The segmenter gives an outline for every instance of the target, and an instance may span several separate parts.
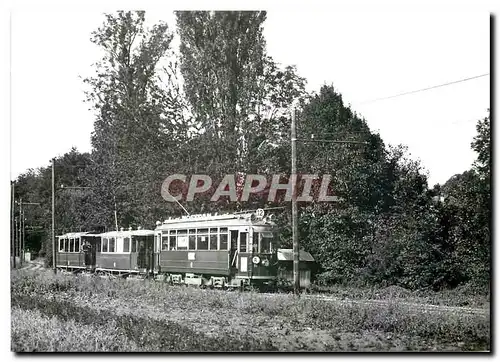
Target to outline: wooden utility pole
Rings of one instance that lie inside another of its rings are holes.
[[[15,254],[16,242],[15,244],[16,236],[16,232],[15,211],[15,183],[11,181],[11,190],[12,194],[11,203],[11,224],[12,236],[11,234],[12,240],[11,252],[13,259],[12,265],[14,269],[16,267]]]
[[[52,161],[52,225],[51,229],[52,245],[53,268],[53,272],[56,273],[56,249],[55,228],[55,158],[53,158]]]
[[[25,239],[25,211],[23,207],[22,211],[21,226],[21,234],[20,253],[20,264],[22,267],[22,265],[24,261],[24,257]]]
[[[19,257],[20,257],[19,263],[21,267],[22,265],[21,247],[22,241],[22,198],[20,198],[19,203],[19,236],[17,245]]]
[[[298,237],[298,219],[297,196],[296,183],[297,185],[297,173],[296,145],[297,141],[306,142],[335,143],[333,144],[361,144],[366,145],[369,143],[365,141],[349,140],[342,140],[312,139],[298,139],[296,133],[296,113],[294,107],[292,111],[291,134],[292,167],[291,171],[292,183],[292,229],[293,251],[293,266],[294,288],[294,293],[299,296],[300,292],[300,273],[299,269],[300,251],[300,247]]]
[[[20,207],[20,212],[21,216],[20,221],[20,237],[19,241],[20,257],[20,264],[21,266],[24,261],[25,255],[25,236],[26,232],[25,221],[25,210],[24,206],[27,205],[40,205],[40,203],[26,202],[22,202],[22,198],[19,203]]]
[[[114,194],[113,198],[114,196],[114,210],[115,226],[116,232],[118,232],[118,228],[117,215],[116,200],[116,196]]]
[[[296,183],[297,183],[296,156],[296,116],[295,107],[292,110],[291,140],[292,164],[291,174],[292,180],[292,228],[293,250],[293,266],[294,288],[294,293],[299,296],[300,290],[299,255],[300,249],[299,250],[298,230],[297,190]]]
[[[17,265],[16,258],[15,260],[17,253],[17,246],[19,239],[19,226],[18,228],[19,222],[17,215],[15,218],[15,237],[14,254],[14,262],[15,266]]]

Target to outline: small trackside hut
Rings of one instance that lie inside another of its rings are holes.
[[[293,270],[293,249],[278,249],[277,254],[278,264],[278,278],[285,281],[288,285],[292,286],[294,281]],[[311,272],[314,268],[315,261],[311,254],[303,250],[300,250],[299,255],[299,274],[300,288],[310,288],[311,284]]]
[[[277,231],[271,215],[265,218],[263,209],[259,209],[255,212],[251,212],[217,215],[194,215],[166,220],[162,223],[158,222],[155,230],[159,263],[158,270],[171,284],[192,284],[204,287],[242,287],[251,285],[263,287],[273,284],[276,278],[276,269]]]

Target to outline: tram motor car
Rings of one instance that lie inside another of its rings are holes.
[[[263,287],[271,285],[275,282],[277,273],[277,229],[272,215],[265,216],[264,210],[260,209],[255,212],[248,212],[217,215],[206,214],[185,216],[178,218],[170,218],[162,222],[158,221],[155,231],[156,246],[158,255],[157,272],[164,275],[165,280],[173,284],[190,284],[213,287],[242,287],[252,285],[259,287]]]

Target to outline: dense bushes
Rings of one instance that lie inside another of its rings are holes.
[[[408,158],[404,147],[385,147],[379,136],[371,133],[366,124],[343,105],[342,98],[330,87],[325,86],[304,108],[301,117],[302,134],[350,134],[356,131],[356,139],[368,141],[367,147],[316,145],[303,147],[299,161],[301,172],[308,173],[324,172],[335,175],[331,191],[346,201],[326,205],[319,203],[302,205],[299,224],[302,246],[313,254],[321,269],[317,279],[320,284],[347,284],[383,286],[399,285],[409,289],[432,288],[436,290],[471,283],[486,292],[489,286],[491,201],[489,167],[489,117],[478,122],[478,134],[472,146],[480,156],[473,169],[452,177],[446,184],[429,189],[424,171],[419,163]],[[291,219],[284,219],[281,224],[286,227]],[[290,240],[289,232],[286,241]]]

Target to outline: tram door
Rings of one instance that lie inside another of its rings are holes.
[[[137,265],[139,269],[153,270],[154,266],[154,239],[151,237],[146,237],[140,236],[142,237],[136,237],[137,243]]]
[[[237,260],[238,240],[238,235],[239,231],[237,230],[233,230],[229,229],[230,235],[230,249],[229,260],[230,268],[237,268]]]
[[[238,244],[237,242],[238,247],[237,252],[238,252],[237,263],[238,272],[241,274],[245,274],[249,273],[248,267],[249,263],[248,259],[252,256],[249,253],[248,246],[249,234],[248,230],[239,230]]]
[[[87,236],[89,237],[84,236],[83,238],[82,236],[82,250],[84,254],[84,265],[88,268],[94,267],[96,262],[96,257],[97,243],[100,239],[99,237]]]

